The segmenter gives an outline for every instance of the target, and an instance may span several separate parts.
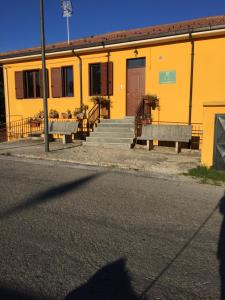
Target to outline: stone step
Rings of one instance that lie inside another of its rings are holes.
[[[134,121],[134,117],[129,117],[122,119],[102,119],[98,125],[86,140],[83,144],[88,146],[92,146],[104,148],[130,149],[134,142],[134,130],[135,126]]]
[[[94,129],[94,132],[120,132],[127,133],[134,132],[134,128],[132,127],[127,127],[111,126],[113,125],[109,126],[98,126],[101,124],[97,124],[99,125]]]
[[[103,119],[101,120],[101,124],[116,124],[114,123],[121,124],[125,124],[123,123],[134,125],[134,119],[127,118],[125,119]]]
[[[90,137],[112,137],[115,138],[113,137],[121,138],[119,137],[124,138],[134,138],[134,133],[131,131],[127,131],[123,132],[119,131],[96,131],[98,130],[95,131],[90,133]]]
[[[135,120],[135,116],[127,116],[125,117],[123,118],[125,119],[127,119],[130,120],[128,119],[132,120],[131,119],[134,120]]]
[[[132,145],[131,144],[123,143],[112,143],[96,142],[91,142],[85,141],[87,142],[83,142],[83,145],[86,146],[106,148],[113,148],[120,149],[124,149],[126,150],[131,149]]]
[[[118,143],[116,144],[120,143],[125,144],[123,143],[132,144],[133,142],[133,138],[120,138],[116,137],[118,138],[108,137],[90,137],[92,136],[86,138],[87,143],[88,142],[93,142],[110,143]]]
[[[98,127],[112,127],[127,128],[134,128],[134,124],[128,123],[123,122],[125,123],[118,122],[112,123],[109,122],[109,123],[104,122],[106,123],[100,123],[99,122]]]

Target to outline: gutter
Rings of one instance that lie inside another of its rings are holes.
[[[7,67],[5,67],[1,66],[1,67],[3,70],[4,89],[5,107],[5,114],[7,110],[6,123],[10,123],[10,115],[11,117],[10,110],[9,94],[8,81],[8,71]]]
[[[74,55],[74,56],[78,58],[80,63],[79,62],[80,76],[80,107],[82,107],[83,103],[83,88],[82,73],[82,60],[79,54],[74,52],[74,50],[72,50],[72,52]]]
[[[153,44],[157,44],[161,42],[167,42],[181,40],[189,40],[189,30],[176,31],[173,35],[171,32],[167,33],[156,34],[149,38],[149,36],[139,36],[109,41],[105,40],[103,45],[102,41],[77,46],[69,46],[56,49],[58,50],[53,49],[47,50],[46,57],[50,56],[51,57],[60,55],[65,54],[69,55],[73,52],[86,53],[96,51],[101,51],[104,49],[113,49],[136,46],[139,45]],[[198,28],[192,30],[192,36],[197,38],[198,37],[203,38],[207,36],[209,37],[216,36],[225,35],[225,25],[220,25],[218,26],[210,26]],[[26,52],[18,54],[7,54],[0,59],[0,63],[28,59],[34,58],[33,59],[41,57],[40,51],[39,49],[31,53],[26,53]],[[71,47],[74,49],[71,51]]]
[[[33,59],[37,59],[41,58],[41,54],[40,51],[36,54],[32,54],[28,55],[24,54],[20,56],[10,55],[10,57],[8,57],[1,59],[0,57],[0,63],[2,64],[10,62],[19,61],[23,61]],[[50,53],[46,53],[46,57],[52,57],[65,54],[66,55],[70,55],[72,52],[72,50],[66,50],[68,51],[54,52]]]

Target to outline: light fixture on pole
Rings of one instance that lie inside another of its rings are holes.
[[[62,13],[63,17],[65,17],[67,20],[67,30],[68,44],[69,46],[70,38],[69,21],[69,17],[72,17],[73,11],[72,2],[69,0],[61,0]]]
[[[49,148],[48,129],[48,112],[47,93],[47,86],[46,69],[45,50],[45,41],[44,22],[44,15],[43,0],[40,0],[40,17],[41,37],[41,42],[42,62],[42,74],[43,80],[42,84],[43,88],[43,97],[44,117],[44,125],[45,145],[45,152],[49,152]]]

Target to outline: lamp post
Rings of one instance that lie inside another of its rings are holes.
[[[49,152],[49,147],[48,128],[48,112],[47,93],[47,86],[46,69],[45,50],[45,41],[44,22],[44,15],[43,0],[40,0],[40,17],[41,37],[41,44],[42,62],[43,85],[42,83],[43,90],[43,98],[44,118],[44,126],[45,146],[45,152]]]

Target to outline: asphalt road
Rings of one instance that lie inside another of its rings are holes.
[[[220,279],[225,287],[224,271],[225,227],[223,220],[225,212],[224,205],[224,189],[220,187],[152,178],[102,169],[75,167],[73,165],[43,161],[22,161],[8,157],[0,159],[0,299],[6,300],[23,299],[103,300],[176,299],[220,299]]]

